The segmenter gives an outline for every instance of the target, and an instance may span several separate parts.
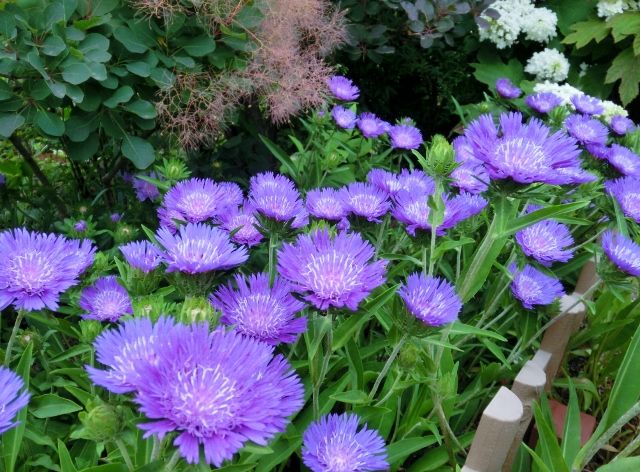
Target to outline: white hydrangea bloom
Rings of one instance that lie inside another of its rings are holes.
[[[488,40],[494,43],[499,50],[513,45],[522,31],[525,18],[530,15],[535,8],[530,0],[497,0],[487,8],[494,10],[498,13],[499,17],[495,19],[483,12],[480,17],[489,24],[489,28],[479,28],[479,36],[481,40]]]
[[[534,53],[527,63],[524,70],[526,72],[536,76],[536,81],[549,80],[553,82],[560,82],[566,79],[568,75],[570,66],[566,57],[560,52],[554,49],[547,48],[542,51]]]
[[[547,80],[543,82],[537,83],[534,87],[534,92],[538,93],[542,93],[549,92],[554,94],[562,99],[562,105],[568,105],[573,108],[573,105],[570,98],[576,95],[583,94],[580,90],[574,87],[569,84],[560,84],[552,82]]]
[[[601,115],[597,115],[601,118],[608,124],[610,124],[612,118],[617,115],[628,116],[627,110],[615,103],[611,101],[606,100],[601,102],[604,107],[604,111]]]
[[[597,5],[597,15],[607,19],[617,14],[622,13],[627,10],[637,10],[639,5],[639,1],[627,0],[600,0]]]
[[[527,16],[522,19],[522,29],[525,34],[526,39],[543,43],[547,43],[556,36],[556,28],[558,19],[556,13],[547,8],[541,7],[532,9]]]

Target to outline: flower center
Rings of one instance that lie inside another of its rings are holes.
[[[314,254],[310,255],[310,261],[303,270],[302,275],[305,279],[308,285],[320,298],[332,300],[339,298],[340,296],[350,292],[362,284],[357,278],[362,270],[361,266],[355,263],[352,256],[334,250],[320,254]]]
[[[31,295],[40,294],[54,279],[56,274],[53,266],[45,256],[38,251],[33,250],[16,256],[10,261],[10,271],[12,275],[12,285]]]
[[[516,138],[504,139],[496,146],[494,160],[502,170],[510,174],[519,173],[528,174],[543,170],[549,167],[549,159],[544,150],[539,144],[529,139],[517,137]]]

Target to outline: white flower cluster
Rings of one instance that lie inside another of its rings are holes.
[[[599,1],[596,7],[597,9],[597,15],[607,19],[617,14],[622,13],[629,10],[640,10],[640,1],[630,0],[599,0]]]
[[[479,28],[479,35],[481,40],[488,40],[494,43],[498,49],[503,49],[514,44],[520,34],[524,33],[526,39],[539,42],[546,43],[556,36],[557,15],[548,8],[536,7],[531,0],[496,0],[479,16],[489,27]]]
[[[524,70],[526,72],[536,76],[536,80],[540,81],[545,80],[549,80],[553,82],[560,82],[566,79],[568,75],[570,66],[567,58],[560,52],[555,49],[547,48],[544,50],[534,53],[527,63]]]

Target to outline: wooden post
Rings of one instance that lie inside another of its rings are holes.
[[[523,413],[523,405],[519,398],[511,391],[505,387],[501,387],[494,397],[484,410],[462,472],[500,472],[511,447],[514,437],[518,430]]]

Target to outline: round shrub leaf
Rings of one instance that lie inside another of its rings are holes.
[[[0,135],[8,139],[18,127],[19,128],[25,122],[25,118],[19,114],[0,114]]]
[[[52,113],[45,110],[38,110],[36,113],[35,122],[38,127],[45,133],[56,137],[60,136],[64,133],[65,127],[64,123],[60,117]]]
[[[128,158],[139,169],[144,169],[151,165],[155,159],[155,153],[152,145],[144,139],[139,137],[133,136],[126,134],[123,140],[121,150],[124,156]]]
[[[116,90],[116,92],[109,98],[103,102],[103,105],[109,108],[114,108],[119,104],[128,102],[133,96],[134,92],[132,88],[128,86],[123,86]]]

